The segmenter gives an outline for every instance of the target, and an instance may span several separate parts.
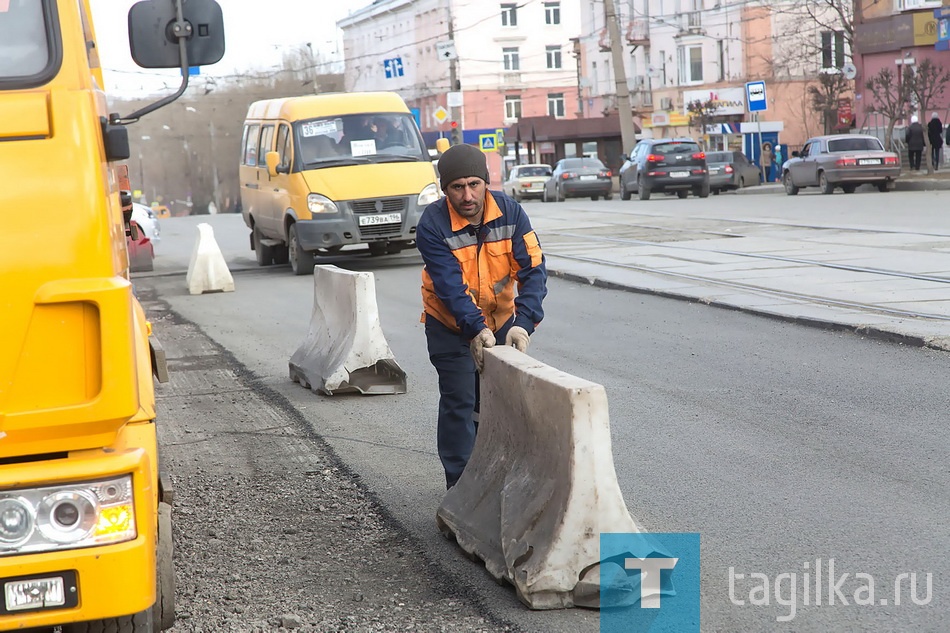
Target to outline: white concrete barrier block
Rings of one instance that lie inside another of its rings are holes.
[[[406,375],[395,360],[381,328],[375,292],[374,275],[369,272],[353,272],[330,265],[321,265],[314,268],[314,303],[308,335],[290,359],[289,368],[290,378],[304,386],[328,395],[344,392],[358,392],[364,394],[398,394],[407,392]]]
[[[600,552],[601,532],[643,532],[627,510],[614,470],[606,393],[602,386],[552,368],[510,347],[498,346],[486,351],[485,368],[481,378],[481,400],[479,429],[472,457],[458,483],[448,491],[436,515],[440,529],[468,553],[482,559],[493,577],[513,583],[520,599],[533,610],[579,606],[600,607],[600,559],[623,553]],[[622,595],[614,595],[611,606],[633,603],[640,594],[632,587]]]
[[[199,234],[193,250],[186,279],[190,294],[200,294],[210,292],[234,292],[234,282],[220,249],[214,237],[213,228],[208,223],[202,223],[197,226]]]

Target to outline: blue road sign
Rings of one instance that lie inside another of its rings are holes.
[[[395,57],[397,58],[384,59],[383,62],[385,73],[385,77],[388,79],[404,76],[404,69],[401,57]]]
[[[764,81],[746,82],[746,89],[748,106],[749,112],[758,112],[767,110],[766,86]]]

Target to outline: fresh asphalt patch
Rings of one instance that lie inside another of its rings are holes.
[[[446,575],[418,543],[364,486],[282,395],[270,388],[195,325],[171,311],[143,279],[136,290],[168,359],[170,381],[156,386],[157,418],[162,466],[172,478],[178,619],[173,631],[273,631],[290,629],[326,632],[454,632],[462,633],[516,631],[516,627],[495,617],[474,597],[477,592]]]

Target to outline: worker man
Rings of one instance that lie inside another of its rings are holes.
[[[489,175],[485,154],[472,145],[460,144],[447,149],[438,162],[441,186],[447,196],[427,206],[417,227],[417,246],[425,264],[422,274],[423,314],[429,357],[438,374],[440,396],[438,416],[437,445],[449,489],[458,481],[473,450],[478,423],[479,397],[478,373],[483,370],[484,350],[498,344],[511,345],[524,353],[535,328],[543,319],[542,302],[546,294],[547,272],[539,241],[522,206],[501,192],[488,191]]]

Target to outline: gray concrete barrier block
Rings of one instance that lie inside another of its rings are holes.
[[[616,577],[615,565],[600,569],[600,561],[623,552],[600,552],[601,532],[644,532],[627,510],[614,470],[606,392],[602,386],[552,368],[510,347],[497,346],[485,352],[485,368],[481,378],[481,405],[479,429],[473,454],[459,482],[448,491],[436,514],[440,529],[470,555],[480,558],[494,578],[512,583],[520,599],[533,610],[579,606],[594,607],[632,604],[641,594],[632,584],[608,597],[609,604],[601,605],[600,574]]]
[[[372,273],[347,271],[331,265],[321,265],[314,268],[314,302],[308,335],[290,359],[289,372],[291,380],[315,391],[330,395],[347,392],[356,392],[364,394],[398,394],[407,392],[406,375],[395,360],[381,328]]]

